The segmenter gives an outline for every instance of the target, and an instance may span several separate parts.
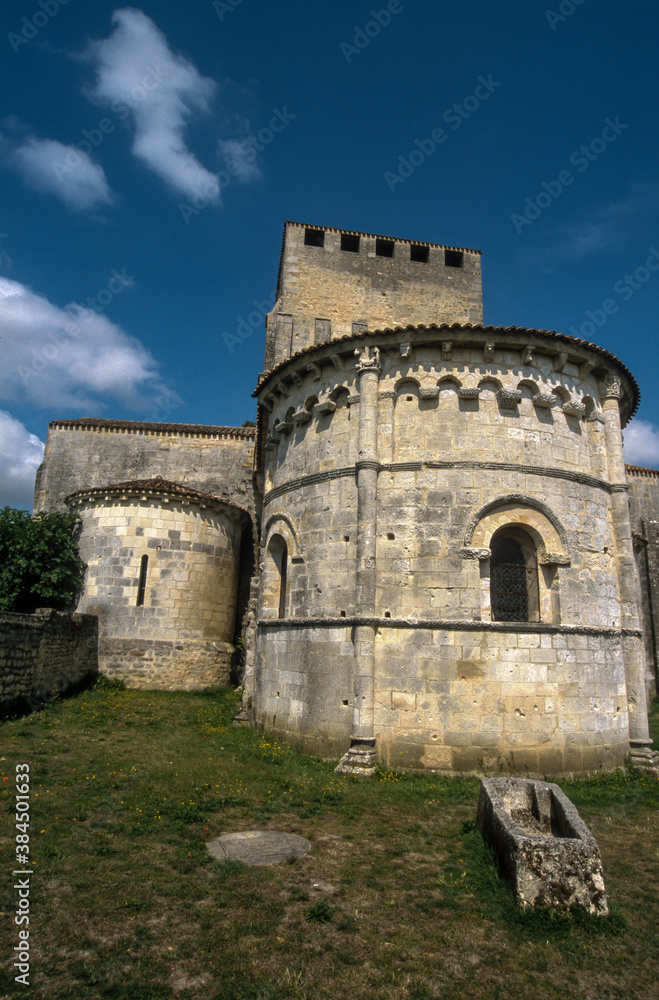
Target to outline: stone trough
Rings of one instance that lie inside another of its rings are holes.
[[[501,869],[522,907],[544,906],[568,910],[573,907],[583,907],[593,915],[607,915],[608,909],[601,860],[597,843],[572,803],[556,784],[533,780],[506,778],[481,780],[477,817],[478,825],[485,840],[493,847]]]

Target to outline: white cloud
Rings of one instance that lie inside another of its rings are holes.
[[[253,144],[248,141],[230,140],[221,140],[218,144],[220,152],[225,162],[228,172],[242,181],[248,181],[257,179],[261,176],[261,172],[256,162],[256,151]]]
[[[108,399],[119,400],[135,410],[153,409],[157,395],[166,390],[158,374],[156,361],[140,341],[130,336],[103,314],[74,302],[62,308],[18,282],[0,276],[0,327],[2,331],[2,364],[0,368],[0,399],[27,401],[48,409],[103,410]],[[107,284],[117,292],[123,287],[129,287],[133,279],[116,275]]]
[[[43,458],[44,445],[37,436],[29,432],[21,422],[14,418],[6,411],[0,410],[0,507],[7,506],[25,508],[32,507],[36,471]]]
[[[594,212],[593,219],[566,225],[556,230],[560,244],[557,250],[558,256],[571,260],[581,259],[592,253],[616,246],[625,245],[631,228],[636,224],[636,220],[655,213],[659,204],[659,187],[653,183],[633,183],[628,194],[618,201],[608,203]]]
[[[40,139],[34,136],[30,136],[10,154],[10,162],[18,169],[26,183],[37,191],[54,194],[68,207],[75,211],[84,211],[112,201],[112,195],[102,167],[93,161],[86,153],[51,139]]]
[[[633,420],[624,433],[624,451],[625,461],[629,464],[644,467],[659,468],[659,428],[650,422],[641,420]]]
[[[207,113],[217,88],[215,80],[201,76],[192,63],[171,50],[163,33],[142,11],[130,8],[114,11],[112,21],[117,27],[108,38],[91,42],[86,56],[95,64],[96,80],[88,92],[89,97],[121,117],[131,117],[135,128],[133,154],[177,192],[189,198],[198,197],[219,203],[220,190],[217,176],[206,169],[186,146],[183,136],[186,125],[194,113]]]

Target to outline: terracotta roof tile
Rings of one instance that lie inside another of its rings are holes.
[[[265,385],[269,382],[290,363],[307,354],[324,349],[330,346],[357,340],[364,337],[373,338],[390,334],[401,334],[424,330],[449,331],[472,330],[496,334],[505,334],[540,335],[562,343],[572,343],[592,350],[613,364],[623,373],[630,384],[633,396],[633,403],[628,419],[634,415],[640,403],[640,390],[636,380],[628,368],[614,355],[606,349],[585,340],[551,330],[511,326],[507,327],[466,323],[427,325],[426,324],[401,326],[358,332],[334,338],[319,345],[312,345],[299,351],[264,374],[251,396],[257,396]]]
[[[134,480],[101,486],[84,488],[75,491],[65,497],[65,502],[117,495],[140,495],[177,497],[206,506],[212,506],[218,508],[231,508],[249,518],[248,512],[233,502],[212,494],[176,482],[165,480],[160,477],[155,478]]]
[[[193,435],[227,437],[250,439],[255,438],[255,427],[233,427],[206,425],[113,420],[100,418],[81,418],[68,420],[57,420],[50,422],[49,428],[56,429],[79,429],[122,430],[135,432],[176,433],[184,435]]]

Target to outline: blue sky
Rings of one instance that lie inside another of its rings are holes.
[[[0,505],[30,506],[33,479],[50,419],[88,416],[236,425],[255,416],[251,392],[263,363],[263,314],[272,306],[284,219],[482,249],[485,322],[552,329],[585,337],[616,353],[639,379],[643,399],[638,416],[626,434],[628,461],[659,467],[656,327],[659,311],[659,224],[659,5],[653,0],[393,0],[389,2],[254,0],[150,0],[132,8],[98,0],[16,0],[0,13],[0,180]]]

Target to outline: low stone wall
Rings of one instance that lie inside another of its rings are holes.
[[[48,609],[31,615],[0,612],[0,713],[35,701],[42,701],[56,693],[60,694],[98,672],[98,623],[95,615],[65,614]]]
[[[128,639],[108,637],[101,634],[99,654],[101,672],[106,676],[124,682],[128,688],[180,691],[200,690],[208,687],[229,686],[234,648],[232,644],[221,641],[197,639],[191,640],[181,639],[174,641],[151,639]]]

